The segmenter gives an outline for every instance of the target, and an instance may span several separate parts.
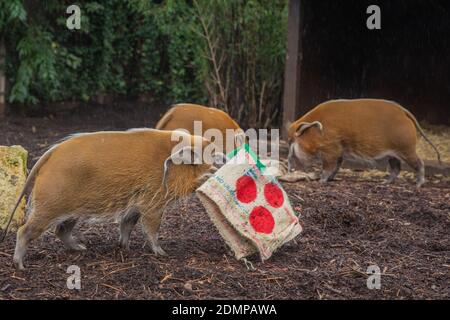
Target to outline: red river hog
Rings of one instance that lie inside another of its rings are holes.
[[[72,231],[78,220],[89,218],[117,218],[120,222],[120,245],[128,249],[130,233],[139,219],[155,254],[166,255],[158,243],[158,233],[164,208],[171,201],[190,194],[217,169],[206,161],[196,161],[203,155],[202,151],[211,143],[201,137],[178,132],[178,136],[188,143],[183,147],[178,141],[172,141],[172,132],[152,129],[133,129],[125,132],[99,132],[74,135],[49,149],[38,161],[31,171],[19,201],[34,181],[30,197],[27,222],[18,229],[16,246],[13,261],[18,270],[24,268],[23,261],[28,245],[35,239],[52,226],[56,226],[55,234],[69,250],[85,250],[84,246],[76,242],[72,235]],[[12,217],[18,205],[11,214]]]
[[[238,124],[225,112],[219,109],[195,104],[181,103],[173,106],[167,111],[156,125],[156,129],[163,130],[172,130],[183,129],[192,134],[204,136],[209,139],[210,137],[204,133],[208,130],[215,129],[219,131],[222,137],[222,141],[221,145],[223,149],[227,153],[233,150],[236,146],[240,146],[245,141],[245,135]],[[196,128],[194,127],[196,121],[202,127]],[[227,139],[227,129],[229,132],[229,139]]]
[[[395,102],[375,99],[356,99],[354,100],[335,100],[326,102],[319,105],[289,126],[288,131],[290,145],[289,154],[289,166],[291,170],[297,160],[305,168],[318,159],[322,164],[321,182],[327,182],[333,179],[344,159],[361,160],[371,162],[383,158],[388,158],[388,170],[390,174],[386,182],[392,184],[401,169],[401,160],[415,170],[417,179],[417,186],[420,187],[425,181],[424,163],[416,154],[417,130],[436,152],[440,163],[440,155],[435,145],[427,138],[415,117],[407,110]]]

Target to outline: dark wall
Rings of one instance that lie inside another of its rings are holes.
[[[413,112],[418,118],[433,123],[443,123],[450,124],[450,0],[387,0],[383,1],[349,0],[302,0],[303,16],[302,41],[303,45],[300,87],[300,103],[302,111],[307,110],[321,102],[329,99],[367,97],[388,99],[397,101]],[[381,30],[368,30],[366,26],[367,15],[366,10],[371,3],[381,7]]]

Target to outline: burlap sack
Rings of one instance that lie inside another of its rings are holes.
[[[208,214],[227,244],[233,251],[237,259],[241,259],[256,252],[260,254],[262,260],[269,259],[275,250],[298,235],[302,230],[299,221],[292,208],[287,195],[275,177],[263,174],[265,167],[247,145],[245,145],[233,153],[233,157],[208,180],[197,189],[197,195],[205,207]]]

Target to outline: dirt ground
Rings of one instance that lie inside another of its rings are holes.
[[[251,259],[255,270],[248,270],[244,263],[235,260],[215,229],[198,200],[194,196],[174,205],[166,211],[161,233],[161,244],[170,256],[162,257],[153,255],[145,242],[144,234],[138,227],[132,234],[130,252],[118,248],[118,226],[112,223],[89,225],[82,224],[76,228],[75,234],[89,249],[81,253],[69,253],[50,231],[31,245],[26,261],[28,269],[19,273],[11,266],[15,237],[11,232],[5,242],[0,244],[0,299],[266,299],[450,299],[450,181],[448,177],[438,176],[429,177],[429,182],[423,189],[415,190],[412,176],[406,174],[392,186],[381,184],[383,173],[343,170],[338,176],[338,181],[325,185],[315,182],[283,183],[294,208],[300,212],[300,218],[304,231],[300,236],[280,249],[271,259],[261,264],[256,256]],[[47,118],[30,118],[13,116],[0,125],[0,145],[20,144],[30,151],[30,167],[49,145],[71,133],[101,130],[113,130],[153,125],[160,111],[138,110],[134,112],[114,110],[91,111]],[[379,266],[382,273],[380,290],[369,290],[366,285],[367,278],[366,269],[372,265]],[[81,271],[81,290],[68,290],[66,284],[69,265],[78,265]]]

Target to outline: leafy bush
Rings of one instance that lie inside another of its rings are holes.
[[[194,0],[195,13],[201,25],[201,35],[203,39],[203,53],[206,59],[201,60],[204,66],[202,74],[211,104],[221,106],[242,124],[246,126],[257,127],[268,127],[279,118],[281,108],[287,20],[287,4],[285,0],[250,0],[246,1],[232,0]]]
[[[6,48],[6,73],[9,84],[8,99],[10,103],[39,104],[57,101],[89,101],[102,94],[118,95],[131,99],[144,95],[162,103],[195,102],[218,106],[229,112],[244,125],[268,126],[278,119],[281,102],[287,11],[287,0],[194,0],[190,1],[172,0],[160,1],[138,0],[116,0],[78,1],[81,11],[81,30],[67,30],[66,25],[66,8],[73,2],[53,0],[38,2],[19,0],[0,0],[0,38]]]

